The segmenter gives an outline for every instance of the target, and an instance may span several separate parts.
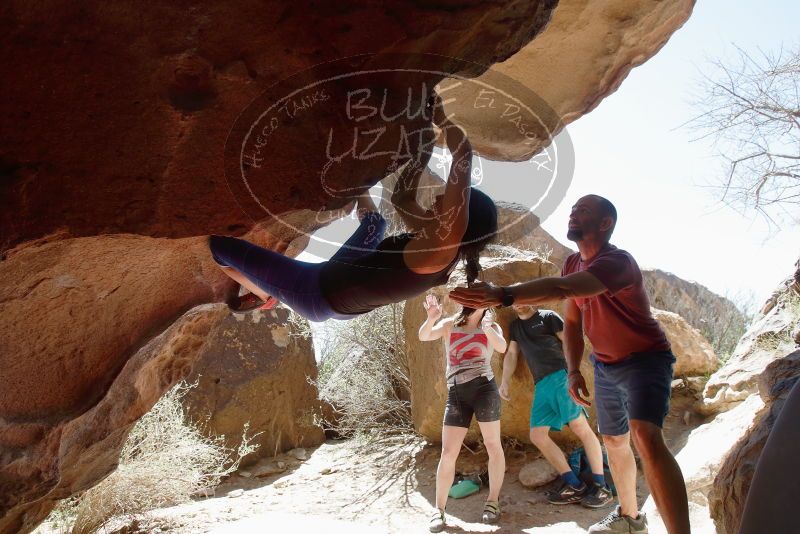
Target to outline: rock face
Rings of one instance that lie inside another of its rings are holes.
[[[425,297],[422,295],[406,302],[403,321],[408,347],[412,410],[415,428],[420,434],[433,441],[441,441],[441,429],[447,392],[444,375],[445,367],[445,354],[442,341],[422,342],[418,340],[417,333],[426,316],[422,303]],[[547,276],[557,275],[559,271],[553,264],[531,253],[499,245],[489,246],[489,256],[480,260],[484,270],[481,279],[502,285]],[[530,407],[534,389],[532,377],[524,361],[521,357],[510,384],[511,402],[503,401],[501,408],[501,427],[503,435],[512,437],[523,442],[529,442],[529,425]],[[449,290],[464,283],[463,272],[459,270],[454,273],[448,286],[437,288],[433,291],[444,304],[444,317],[456,313],[461,307],[445,298]],[[496,316],[507,337],[510,322],[517,316],[512,310],[501,309]],[[499,384],[502,374],[503,355],[495,353],[492,360],[493,371]],[[575,438],[569,430],[552,435],[565,446],[575,443]],[[591,391],[593,391],[593,375],[588,359],[584,358],[582,370]],[[477,425],[474,421],[466,439],[473,441],[480,437]],[[562,313],[560,303],[555,302],[550,306],[542,306]]]
[[[719,413],[712,421],[694,430],[685,446],[676,457],[681,467],[689,493],[693,530],[733,534],[739,531],[739,525],[755,467],[774,424],[792,387],[800,378],[800,352],[791,335],[798,321],[797,290],[800,286],[800,261],[795,273],[777,289],[735,350],[734,357],[712,376],[704,391],[706,408],[713,413]],[[650,514],[652,532],[661,532],[664,528],[649,498],[643,509]]]
[[[700,284],[684,280],[670,273],[655,269],[642,269],[646,287],[653,307],[677,313],[706,338],[718,354],[729,354],[745,331],[747,319],[741,311],[728,299],[717,295]]]
[[[187,380],[198,385],[189,391],[184,401],[188,414],[212,435],[224,435],[228,446],[234,448],[240,445],[244,426],[249,424],[248,435],[255,436],[252,442],[260,445],[258,450],[243,461],[243,467],[254,462],[259,458],[298,447],[318,445],[324,441],[323,429],[314,423],[322,416],[316,388],[308,379],[316,380],[317,370],[311,338],[303,338],[289,321],[289,310],[282,306],[267,312],[258,312],[244,316],[229,315],[220,325],[213,338],[208,340]]]
[[[188,373],[215,320],[198,318],[187,326],[180,322],[170,326],[192,307],[224,297],[227,286],[206,252],[203,238],[171,240],[128,235],[116,235],[35,243],[15,251],[0,263],[0,317],[0,369],[0,485],[0,532],[12,527],[28,529],[49,511],[52,501],[86,489],[106,475],[116,460],[112,448],[122,442],[131,424],[148,410],[165,391]],[[67,428],[82,425],[90,411],[98,430],[67,433]],[[95,462],[95,446],[103,449],[101,466],[76,472],[82,464]],[[165,344],[161,353],[150,345],[160,340]],[[218,309],[208,317],[222,318]],[[183,338],[174,332],[188,330]]]
[[[49,366],[32,368],[26,358],[32,353],[19,350],[16,362],[2,361],[3,414],[14,413],[16,418],[0,418],[0,457],[4,461],[0,468],[0,532],[23,532],[31,530],[46,517],[57,501],[90,488],[116,468],[119,452],[131,427],[173,385],[187,374],[209,335],[228,313],[222,305],[204,305],[188,311],[163,332],[118,363],[120,367],[111,373],[94,375],[103,387],[94,391],[102,394],[93,405],[84,408],[79,401],[71,406],[70,400],[86,401],[77,389],[81,384],[76,380],[74,384],[65,379],[81,362],[54,359]],[[40,391],[51,391],[51,396],[36,397],[42,405],[24,404],[26,380],[37,381],[50,386]],[[73,408],[57,417],[46,410],[53,405]],[[84,353],[76,348],[76,355],[87,359],[94,354],[90,343]],[[63,314],[77,311],[68,301],[60,304]],[[29,341],[39,339],[46,345],[48,335],[36,336],[29,332]],[[75,277],[75,294],[85,292]],[[39,285],[39,291],[45,292],[51,280]],[[113,347],[109,347],[108,359],[113,363]],[[15,339],[5,331],[2,339]],[[92,332],[98,338],[109,332]],[[147,304],[147,299],[140,299],[139,304]]]
[[[50,0],[33,9],[5,6],[0,17],[0,45],[4,51],[0,80],[3,149],[0,164],[6,209],[0,219],[0,250],[65,228],[74,237],[109,233],[131,233],[163,237],[182,237],[221,233],[242,233],[252,225],[251,206],[241,206],[225,179],[224,146],[238,116],[262,93],[294,85],[275,85],[312,66],[348,57],[338,73],[377,67],[428,69],[429,72],[372,78],[373,87],[388,88],[387,115],[403,109],[409,88],[433,87],[447,72],[475,76],[493,63],[508,58],[535,37],[547,23],[557,0],[530,0],[498,4],[447,2],[420,4],[394,0],[383,4],[295,2],[241,2],[225,8],[197,3],[143,7],[135,2],[122,2],[109,9],[104,4],[85,4],[79,9]],[[346,118],[347,91],[363,87],[358,79],[342,78],[327,91],[289,105],[283,115],[280,137],[270,140],[269,173],[257,175],[268,184],[249,183],[261,192],[260,200],[273,214],[304,208],[316,210],[335,201],[315,176],[326,162],[324,147],[332,131],[334,139],[353,138],[353,121]],[[361,188],[386,176],[390,157],[339,160],[328,172],[328,184]],[[400,129],[418,127],[419,119],[395,119],[381,140],[397,149]],[[364,132],[375,126],[370,120],[359,121]],[[430,62],[408,53],[438,56]],[[273,103],[288,93],[268,95]]]
[[[717,372],[712,375],[704,391],[704,410],[710,413],[717,413],[728,409],[757,391],[758,377],[769,364],[794,349],[800,342],[795,339],[797,326],[800,321],[800,262],[797,263],[795,273],[782,283],[764,307],[761,316],[756,318],[738,344],[731,357]]]
[[[685,481],[691,510],[693,531],[706,532],[701,526],[709,527],[713,533],[713,523],[709,511],[709,495],[712,491],[717,475],[726,458],[742,436],[746,434],[763,409],[764,403],[758,395],[753,395],[730,411],[719,415],[711,422],[697,428],[689,435],[686,445],[675,455]],[[650,527],[653,532],[666,532],[652,497],[648,497],[642,508],[651,523]]]
[[[703,375],[715,371],[719,366],[719,360],[708,342],[697,330],[693,328],[680,316],[674,313],[656,309],[652,309],[653,315],[659,323],[666,334],[676,358],[676,362],[674,366],[674,377],[683,377]]]
[[[420,149],[401,144],[427,120],[404,111],[410,89],[418,98],[449,73],[475,78],[489,65],[507,59],[541,33],[556,6],[556,0],[524,0],[507,3],[441,2],[426,5],[395,0],[376,5],[353,2],[242,2],[231,8],[195,3],[146,7],[134,2],[65,4],[46,0],[35,7],[9,4],[0,8],[0,93],[0,192],[5,208],[0,216],[0,369],[0,532],[30,531],[54,502],[91,486],[108,473],[128,428],[169,387],[188,372],[206,334],[179,335],[172,329],[189,326],[175,320],[199,304],[220,301],[233,289],[211,262],[202,236],[212,233],[250,234],[260,244],[294,254],[302,245],[297,236],[327,223],[324,211],[339,209]],[[556,108],[569,122],[595,105],[599,93],[611,92],[631,66],[644,60],[684,21],[681,16],[664,17],[666,3],[654,11],[649,4],[617,6],[611,18],[620,21],[582,35],[584,65],[622,64],[621,68],[573,72],[553,93],[581,84],[583,105]],[[560,36],[536,56],[564,57],[562,42],[597,17],[577,4],[560,15]],[[175,334],[173,356],[153,357],[151,375],[138,362],[144,347]],[[625,19],[637,28],[633,35],[646,53],[627,58]],[[95,418],[90,431],[67,431],[88,417]],[[344,76],[355,71],[378,73],[365,82]],[[196,319],[194,328],[210,332],[214,320]],[[474,131],[477,146],[497,146]],[[386,73],[384,67],[412,69],[413,74]],[[352,102],[367,89],[372,100]],[[367,132],[381,132],[375,144]],[[315,91],[320,79],[331,83]]]
[[[517,162],[529,158],[542,146],[543,130],[551,131],[569,123],[590,111],[616,90],[632,68],[641,64],[656,53],[688,18],[694,6],[694,0],[663,2],[656,0],[616,0],[597,2],[561,0],[554,12],[550,23],[538,37],[509,59],[495,66],[492,70],[514,79],[539,96],[543,105],[532,112],[542,121],[525,124],[534,135],[521,138],[505,128],[506,123],[517,118],[502,102],[494,107],[487,104],[475,110],[476,95],[481,89],[474,85],[463,85],[447,93],[460,102],[451,108],[470,132],[473,143],[484,157]],[[480,80],[486,77],[491,91],[491,75],[485,74]]]
[[[56,234],[15,248],[0,263],[0,338],[4,339],[0,347],[0,392],[0,527],[2,533],[7,525],[18,525],[25,530],[33,527],[57,500],[91,487],[113,468],[115,455],[131,424],[176,382],[187,375],[205,338],[189,338],[191,345],[183,349],[187,357],[175,362],[161,361],[158,365],[171,370],[168,379],[152,381],[152,376],[122,375],[138,351],[195,305],[221,300],[235,288],[212,261],[204,238],[160,239],[131,235],[115,235],[73,239]],[[80,434],[87,441],[69,446],[89,456],[62,456],[63,429],[94,408],[108,402],[120,402],[133,419],[113,419],[116,411],[99,411],[97,424],[120,439],[110,443],[103,432]],[[256,226],[251,233],[254,240],[267,246],[286,248],[289,254],[298,250],[296,236],[268,224]],[[93,447],[102,445],[106,463],[102,468],[86,469],[79,485],[69,478],[73,466],[93,461]],[[129,407],[125,403],[139,396],[141,390],[147,390],[147,401]],[[34,500],[43,499],[28,510]]]
[[[760,395],[765,405],[754,424],[733,447],[721,466],[713,484],[709,497],[710,512],[715,522],[718,534],[734,534],[738,533],[746,499],[752,480],[754,471],[766,442],[792,388],[800,378],[800,351],[796,351],[780,359],[776,360],[767,367],[759,378]]]

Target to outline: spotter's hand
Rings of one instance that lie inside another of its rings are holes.
[[[423,303],[423,306],[427,313],[429,319],[433,321],[437,320],[441,317],[442,313],[442,307],[439,302],[436,296],[432,294],[426,295],[426,299]]]
[[[494,322],[494,315],[491,311],[487,310],[486,314],[484,316],[481,321],[480,325],[481,329],[488,329],[486,328],[492,329]]]
[[[462,305],[476,309],[481,308],[487,308],[502,305],[502,289],[498,286],[489,283],[477,282],[473,286],[468,288],[462,287],[456,288],[448,294],[452,300]]]
[[[499,388],[499,394],[502,399],[508,401],[512,400],[511,399],[508,382],[504,380],[500,387]]]
[[[592,403],[588,401],[589,396],[589,392],[583,376],[579,371],[575,371],[568,374],[568,391],[573,400],[579,405],[586,407],[590,407]]]

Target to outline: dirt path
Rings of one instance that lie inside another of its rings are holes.
[[[302,462],[294,462],[286,472],[263,478],[233,477],[217,489],[215,497],[150,513],[148,527],[179,533],[264,531],[282,524],[296,532],[306,532],[324,523],[326,532],[426,532],[434,500],[436,467],[439,456],[439,446],[425,444],[420,438],[406,438],[403,442],[386,446],[383,451],[364,452],[364,446],[354,441],[329,441],[315,450],[309,450],[309,458]],[[544,490],[555,488],[559,483],[533,490],[522,487],[516,475],[523,465],[540,456],[534,449],[508,451],[507,456],[507,473],[501,496],[502,520],[498,526],[482,525],[480,517],[487,489],[461,500],[451,499],[448,505],[450,532],[473,532],[582,533],[590,525],[606,515],[609,510],[588,510],[577,505],[551,506],[543,497]],[[473,454],[463,450],[457,468],[468,472],[487,464],[485,453]],[[288,457],[282,455],[282,461],[291,462]]]
[[[330,441],[315,449],[308,449],[305,460],[298,460],[285,453],[258,465],[283,463],[283,471],[269,476],[255,477],[256,468],[248,468],[251,476],[234,475],[217,488],[214,495],[183,505],[157,510],[129,525],[116,524],[115,533],[166,532],[189,534],[212,532],[219,534],[288,532],[294,534],[313,532],[356,534],[426,532],[433,509],[436,470],[440,451],[439,445],[427,444],[421,437],[405,436],[375,446],[354,440]],[[554,506],[545,501],[544,491],[557,488],[558,482],[532,490],[521,485],[516,476],[523,466],[542,456],[531,444],[523,448],[506,448],[507,472],[501,495],[502,518],[498,525],[481,524],[480,517],[488,491],[485,487],[476,494],[461,500],[450,499],[448,506],[448,532],[486,532],[544,534],[578,534],[606,515],[611,509],[591,510],[578,505]],[[692,398],[677,394],[673,399],[671,414],[665,423],[665,434],[669,447],[676,452],[682,448],[688,434],[703,421],[692,414]],[[457,465],[458,471],[473,472],[485,467],[488,458],[482,450],[475,453],[462,449]],[[649,492],[641,474],[639,480],[639,502],[643,503]],[[705,526],[694,530],[700,534],[715,533]],[[651,525],[651,534],[663,532],[657,525]]]
[[[159,530],[185,534],[205,533],[276,532],[302,533],[322,530],[327,534],[337,532],[352,534],[425,532],[433,509],[436,470],[440,449],[418,437],[403,437],[376,447],[353,441],[329,441],[316,449],[308,449],[308,459],[301,461],[284,454],[273,460],[285,462],[285,472],[259,478],[236,475],[218,487],[213,497],[153,512],[140,525],[141,530]],[[541,456],[531,444],[522,449],[506,450],[507,472],[501,496],[502,517],[500,523],[494,526],[481,524],[480,517],[488,489],[461,500],[451,499],[448,504],[449,526],[446,532],[522,532],[530,534],[561,534],[584,533],[586,528],[606,515],[611,509],[589,510],[578,505],[554,506],[546,502],[543,491],[557,488],[558,482],[532,490],[521,485],[516,476],[524,465]],[[665,423],[665,436],[671,449],[676,452],[682,448],[689,433],[703,421],[692,413],[692,396],[675,393],[670,416]],[[488,460],[484,452],[473,453],[462,449],[457,466],[458,471],[471,472],[483,468]],[[643,503],[649,492],[641,474],[639,480],[639,502]],[[660,532],[656,524],[650,532]]]

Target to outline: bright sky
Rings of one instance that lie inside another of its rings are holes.
[[[697,134],[680,126],[698,113],[690,104],[701,72],[710,59],[734,56],[734,44],[749,52],[777,50],[782,44],[791,48],[799,43],[797,23],[800,18],[800,3],[795,0],[762,1],[757,4],[724,0],[700,0],[686,25],[675,33],[663,49],[643,65],[633,70],[618,90],[589,114],[566,128],[575,149],[575,173],[566,198],[542,226],[555,237],[571,247],[565,238],[568,211],[576,199],[589,192],[603,195],[615,203],[620,217],[612,242],[632,253],[642,267],[655,267],[702,284],[720,294],[732,296],[752,292],[759,304],[791,270],[800,253],[800,228],[784,228],[777,233],[755,214],[747,218],[719,204],[715,193],[704,187],[723,171],[722,163],[707,142],[689,142]],[[530,164],[483,162],[486,175],[485,189],[494,199],[524,203],[526,177],[531,171]],[[337,239],[354,228],[353,220],[332,225],[317,234]],[[312,244],[308,251],[329,257],[318,248]],[[306,252],[299,259],[314,261]],[[501,177],[491,184],[493,176]]]

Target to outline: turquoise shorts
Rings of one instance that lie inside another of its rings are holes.
[[[562,369],[546,376],[537,383],[535,387],[534,397],[531,409],[530,428],[548,426],[555,431],[560,431],[563,426],[576,419],[582,414],[586,415],[585,410],[574,402],[568,391],[568,382],[566,370]]]

